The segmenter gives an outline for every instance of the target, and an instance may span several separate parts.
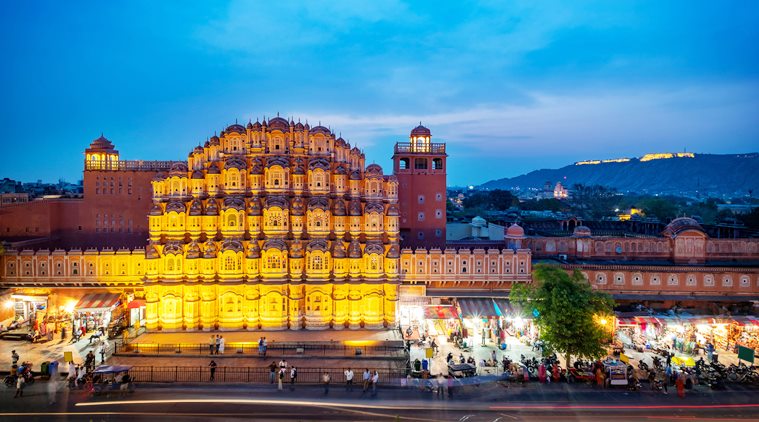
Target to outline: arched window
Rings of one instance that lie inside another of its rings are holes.
[[[312,269],[315,270],[322,270],[323,268],[323,261],[322,257],[317,255],[312,257]]]
[[[231,271],[235,269],[235,260],[233,256],[230,255],[225,258],[224,267],[225,271]]]
[[[371,256],[370,259],[370,270],[373,271],[378,271],[379,269],[379,260],[377,256]]]
[[[235,227],[236,225],[236,218],[234,214],[232,213],[228,215],[228,226],[231,227]]]
[[[174,271],[174,262],[173,258],[169,257],[167,258],[166,259],[166,270],[169,271]]]
[[[280,269],[281,267],[281,262],[280,257],[272,254],[270,254],[267,259],[267,267],[270,269]]]

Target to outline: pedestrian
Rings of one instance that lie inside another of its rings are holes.
[[[673,354],[668,352],[666,358],[666,366],[670,366],[671,365],[671,361]]]
[[[442,373],[439,373],[437,377],[437,394],[438,398],[444,399],[446,394],[445,390],[447,389],[447,380],[444,378]]]
[[[223,355],[225,352],[225,339],[220,334],[219,339],[219,353]]]
[[[711,342],[707,342],[706,346],[707,356],[707,362],[710,363],[710,364],[714,362],[713,359],[714,347],[712,343]]]
[[[685,374],[684,372],[680,372],[679,376],[677,378],[676,383],[677,393],[679,398],[684,399],[685,397]]]
[[[599,366],[596,370],[596,382],[598,387],[603,388],[604,388],[605,384],[605,381],[603,371]]]
[[[493,366],[497,366],[497,354],[495,350],[492,350],[491,353],[491,360],[493,364]]]
[[[363,390],[362,394],[366,392],[368,390],[369,384],[371,378],[371,374],[367,367],[363,373],[363,378],[362,376],[363,382]]]
[[[98,353],[101,357],[101,364],[104,364],[105,354],[105,348],[104,344],[101,343],[98,347]]]
[[[488,329],[484,328],[482,330],[482,338],[481,345],[484,346],[486,345],[487,330]]]
[[[259,355],[263,355],[263,338],[261,337],[259,337],[258,344],[258,353]]]
[[[16,379],[16,391],[14,397],[15,398],[19,397],[23,397],[23,390],[25,381],[23,375],[19,374]]]
[[[324,393],[326,396],[329,392],[329,386],[331,379],[329,373],[325,372],[324,373],[322,377],[322,382],[324,386]]]
[[[283,384],[285,376],[285,372],[286,372],[285,368],[280,368],[278,375],[278,390],[281,391],[283,390]]]
[[[279,368],[286,368],[287,365],[285,360],[283,359],[281,359],[279,363]]]
[[[61,329],[61,340],[65,340],[67,332],[66,328],[64,325]]]
[[[17,366],[17,364],[20,358],[18,354],[15,350],[12,350],[11,354],[12,360],[12,364],[13,366]]]
[[[344,372],[346,383],[346,391],[352,392],[353,388],[353,383],[354,373],[351,368],[346,369]]]
[[[657,379],[662,385],[663,390],[663,394],[667,395],[668,393],[668,381],[665,370],[661,370],[657,372]]]
[[[215,342],[215,354],[217,354],[217,356],[220,352],[221,342],[221,337],[220,335],[216,335]]]
[[[268,347],[268,343],[267,342],[266,337],[263,337],[262,342],[263,342],[262,346],[263,350],[263,355],[265,358],[267,351]]]
[[[210,380],[208,380],[212,382],[215,381],[215,374],[217,366],[216,362],[213,360],[211,360],[208,366],[210,367]]]
[[[447,389],[449,399],[453,399],[454,382],[455,380],[452,374],[447,377],[447,384],[448,382]]]
[[[379,380],[379,376],[377,371],[375,370],[370,381],[372,386],[372,396],[376,396],[377,394],[377,387]]]
[[[216,340],[214,335],[212,335],[210,336],[209,345],[209,354],[212,355],[214,354],[215,350]]]
[[[270,372],[270,384],[274,384],[275,380],[276,370],[277,372],[277,366],[275,362],[273,360],[272,362],[269,366]]]
[[[71,380],[76,378],[76,367],[73,361],[68,362],[68,370],[67,379]]]
[[[290,375],[291,391],[294,391],[294,386],[296,382],[297,376],[297,370],[295,366],[292,366],[290,371]]]

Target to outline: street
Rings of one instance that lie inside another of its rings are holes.
[[[320,385],[296,385],[292,391],[286,384],[284,391],[278,391],[275,385],[152,384],[138,385],[135,392],[123,396],[119,393],[95,397],[81,390],[68,391],[60,381],[54,394],[56,404],[50,405],[48,382],[38,382],[26,388],[23,398],[13,398],[14,389],[8,388],[0,394],[2,420],[24,420],[62,416],[74,420],[106,419],[111,420],[154,420],[160,417],[243,419],[254,417],[260,420],[372,420],[395,419],[430,421],[448,421],[543,420],[547,417],[580,420],[638,420],[649,417],[666,420],[707,418],[712,420],[753,419],[759,417],[759,401],[754,390],[736,387],[725,391],[713,391],[701,386],[689,391],[684,399],[679,399],[673,390],[669,396],[646,389],[636,392],[629,392],[623,389],[595,389],[589,385],[541,384],[535,383],[527,385],[491,383],[457,389],[452,398],[437,396],[434,392],[392,387],[380,388],[376,396],[362,392],[360,385],[349,393],[342,384],[332,384],[328,395]]]

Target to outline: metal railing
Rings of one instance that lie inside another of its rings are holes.
[[[445,143],[431,143],[426,145],[420,144],[415,145],[409,142],[398,142],[395,146],[395,153],[445,153]]]
[[[211,368],[202,366],[134,366],[128,371],[135,383],[146,382],[166,383],[177,382],[197,383],[211,382]],[[271,383],[271,373],[269,367],[238,367],[218,366],[215,371],[213,382],[222,383]],[[297,368],[296,384],[317,384],[322,382],[322,377],[325,372],[329,373],[332,384],[340,384],[345,382],[344,368]],[[376,370],[379,377],[379,385],[396,384],[398,379],[405,378],[405,374],[403,370],[368,368],[372,373]],[[354,382],[360,389],[364,367],[353,367],[354,375]],[[290,368],[287,368],[283,383],[290,383]]]
[[[268,344],[266,350],[266,356],[293,356],[297,355],[310,356],[340,356],[344,357],[365,356],[404,356],[406,352],[405,348],[402,344],[394,345],[369,345],[361,346],[355,345],[315,343],[300,343],[278,342]],[[184,343],[127,343],[115,345],[114,354],[191,354],[210,355],[210,344]],[[254,342],[225,342],[224,355],[231,355],[238,354],[260,356],[258,344]]]

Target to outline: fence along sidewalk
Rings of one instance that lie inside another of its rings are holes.
[[[287,355],[354,356],[358,355],[375,356],[401,356],[406,352],[403,344],[360,346],[351,346],[340,343],[331,344],[319,343],[286,343],[270,343],[267,347],[267,355],[272,356]],[[188,344],[129,343],[115,346],[114,354],[186,354],[209,355],[209,344]],[[258,344],[251,342],[233,342],[225,344],[225,354],[235,354],[258,355]]]
[[[173,382],[200,383],[210,382],[210,368],[201,366],[167,366],[163,367],[149,366],[134,366],[128,371],[135,383],[146,382],[168,383]],[[268,367],[238,367],[220,366],[216,368],[214,383],[263,383],[268,384],[270,380],[270,371]],[[303,368],[297,367],[297,384],[316,384],[321,383],[321,377],[325,371],[329,373],[333,384],[345,382],[344,368],[330,368],[326,369],[314,368]],[[394,384],[405,375],[402,370],[394,370],[374,368],[369,368],[371,372],[378,371],[380,385]],[[364,368],[354,367],[355,381],[359,385]],[[286,373],[285,381],[289,383],[289,367]]]

